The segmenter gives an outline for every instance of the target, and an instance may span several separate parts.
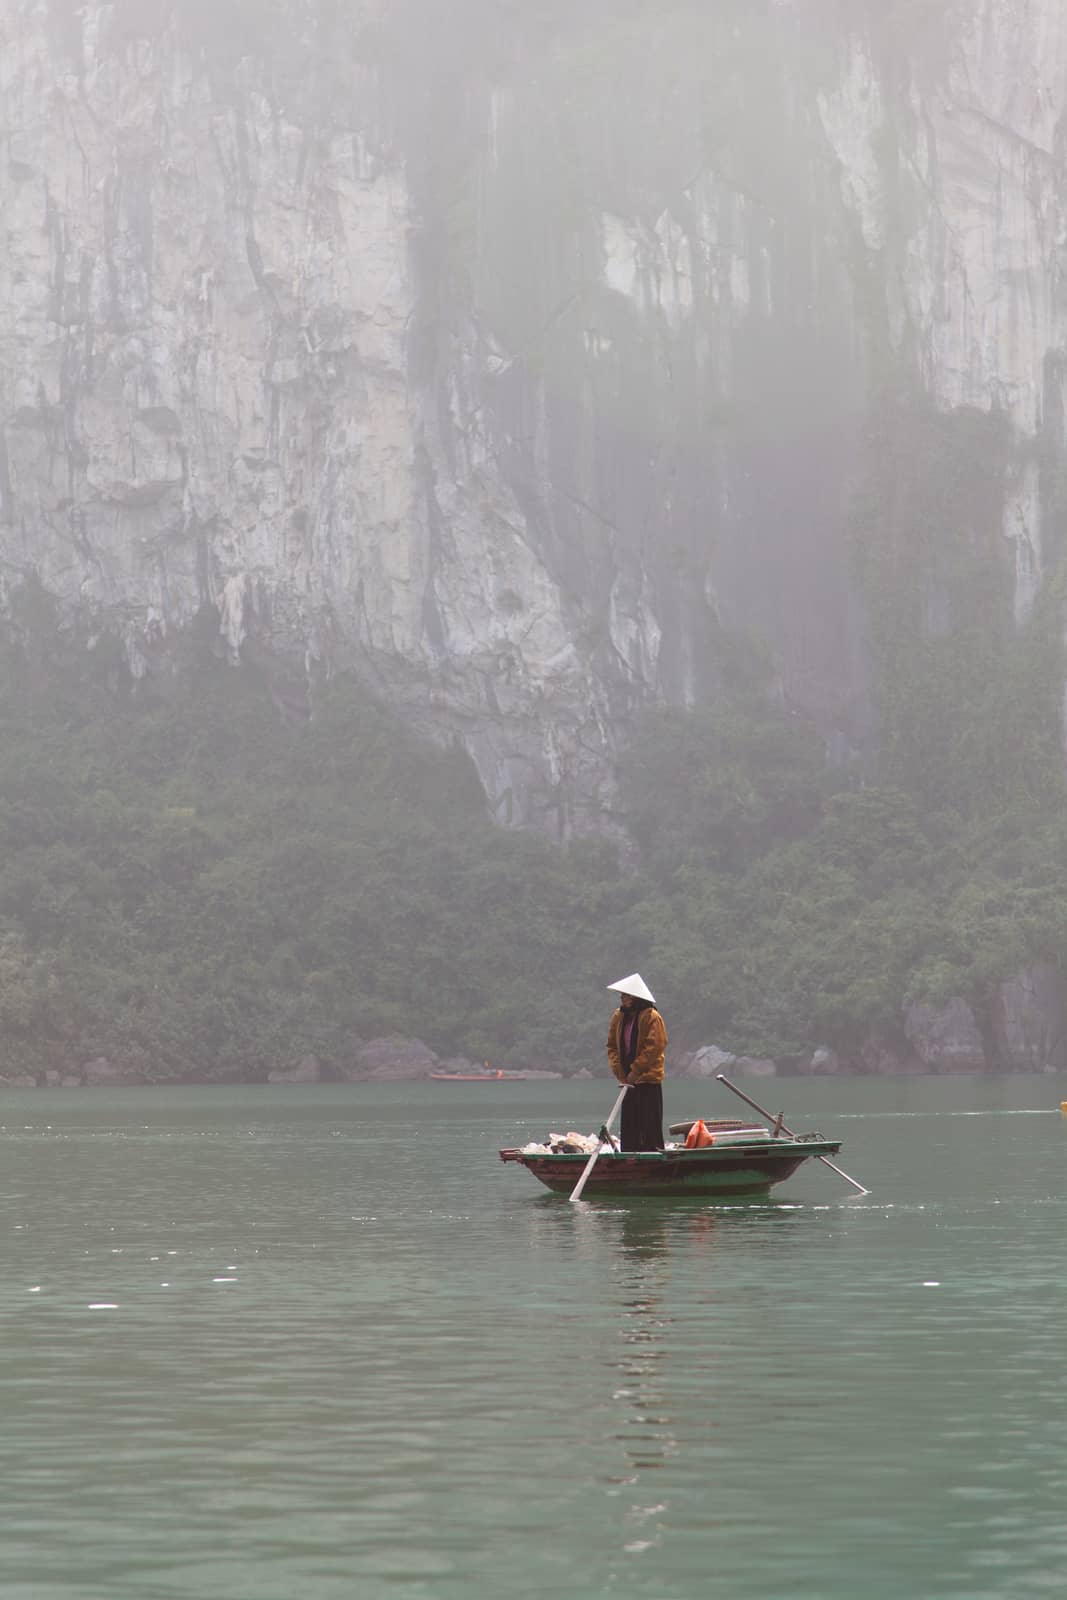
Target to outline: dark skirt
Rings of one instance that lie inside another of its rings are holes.
[[[661,1082],[630,1086],[622,1104],[620,1137],[622,1150],[629,1152],[660,1150],[664,1148],[663,1131],[663,1095]]]

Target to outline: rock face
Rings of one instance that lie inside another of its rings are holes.
[[[308,1054],[301,1058],[292,1068],[271,1070],[268,1074],[267,1081],[274,1084],[295,1084],[318,1083],[321,1078],[321,1065],[314,1055]]]
[[[379,1079],[397,1081],[425,1079],[442,1065],[435,1053],[420,1040],[394,1037],[369,1040],[355,1049],[351,1064],[341,1075],[350,1080]]]
[[[843,1059],[827,1047],[818,1047],[810,1055],[767,1061],[732,1056],[711,1044],[670,1063],[672,1075],[708,1079],[721,1071],[728,1075],[826,1075],[852,1071],[876,1075],[1004,1071],[1052,1073],[1067,1068],[1067,1024],[1061,975],[1052,965],[1040,964],[1024,969],[993,987],[985,1015],[980,1019],[971,1003],[960,995],[939,1003],[907,1004],[896,1028],[873,1027],[853,1059]]]
[[[1025,970],[999,985],[995,1019],[997,1045],[1002,1058],[1020,1070],[1041,1071],[1062,1070],[1067,1063],[1067,1019],[1065,1015],[1062,979],[1053,967],[1043,964]]]
[[[973,1012],[965,1001],[956,996],[943,1005],[915,1004],[907,1008],[904,1027],[905,1033],[917,1056],[927,1070],[944,1071],[958,1070],[971,1071],[982,1070],[987,1064],[980,1031]]]
[[[923,1071],[988,1071],[1053,1072],[1067,1066],[1067,1030],[1061,977],[1054,967],[1042,964],[1024,969],[995,986],[986,1017],[980,1019],[967,1001],[957,995],[941,1005],[915,1004],[906,1007],[902,1031]],[[907,1054],[887,1048],[879,1059],[866,1062],[874,1070],[910,1070]]]
[[[501,0],[329,6],[316,0],[0,0],[0,193],[7,241],[0,259],[0,567],[8,607],[35,581],[93,638],[117,634],[134,674],[164,669],[182,629],[205,619],[221,649],[269,660],[306,711],[324,674],[353,667],[434,736],[468,749],[499,819],[569,832],[599,826],[619,732],[638,705],[714,695],[722,625],[754,626],[773,640],[787,701],[816,719],[832,749],[862,743],[869,731],[864,613],[844,554],[845,490],[856,474],[862,418],[888,379],[942,415],[993,418],[1000,444],[985,493],[1001,537],[1006,603],[1025,620],[1046,572],[1063,471],[1067,301],[1062,284],[1067,13],[1058,0],[961,0],[956,6],[799,0],[752,6],[549,4],[520,15]],[[923,573],[929,627],[951,626],[951,598]]]
[[[109,1087],[139,1085],[145,1080],[140,1073],[114,1064],[104,1057],[100,1057],[86,1063],[82,1070],[80,1081],[87,1087]]]
[[[706,1045],[684,1058],[680,1064],[683,1074],[692,1078],[714,1078],[718,1072],[728,1073],[738,1058],[714,1045]]]

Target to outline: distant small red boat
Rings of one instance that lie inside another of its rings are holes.
[[[438,1081],[489,1082],[502,1081],[521,1081],[522,1074],[507,1073],[501,1070],[491,1072],[469,1073],[458,1073],[436,1072],[430,1074],[430,1078]]]

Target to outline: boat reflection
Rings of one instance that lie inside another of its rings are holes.
[[[668,1250],[668,1226],[672,1219],[670,1208],[646,1205],[623,1212],[620,1218],[619,1243],[621,1257],[631,1262],[650,1262]]]
[[[619,1241],[620,1308],[619,1349],[613,1364],[619,1379],[611,1397],[621,1426],[615,1435],[635,1472],[662,1468],[678,1448],[665,1388],[665,1369],[672,1318],[666,1309],[666,1295],[671,1269],[669,1234],[670,1214],[665,1211],[636,1210],[622,1217]]]

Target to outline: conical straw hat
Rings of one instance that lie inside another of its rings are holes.
[[[621,994],[644,1000],[654,1004],[656,1000],[639,973],[635,973],[606,987],[610,990],[617,991]]]

